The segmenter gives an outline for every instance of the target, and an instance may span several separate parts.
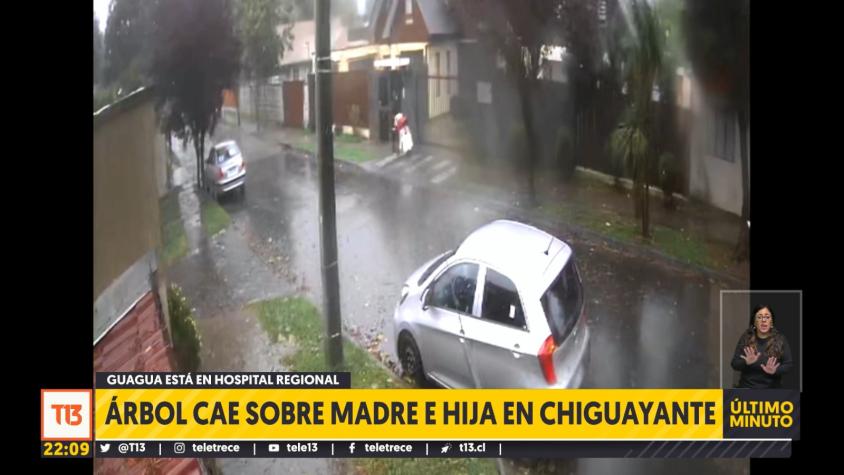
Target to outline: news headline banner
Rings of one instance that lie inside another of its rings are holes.
[[[389,440],[720,440],[725,435],[725,392],[719,389],[677,390],[615,389],[603,390],[382,390],[306,391],[278,389],[98,389],[95,394],[95,423],[97,440]],[[763,426],[757,432],[759,438],[777,438],[779,434],[767,436]],[[743,394],[751,399],[756,392],[750,391]],[[744,419],[732,419],[738,423],[750,423]]]
[[[188,389],[305,389],[347,389],[351,387],[351,376],[349,372],[289,372],[281,373],[259,372],[208,372],[186,373],[167,372],[155,373],[133,372],[96,372],[96,389],[173,389],[177,388]]]

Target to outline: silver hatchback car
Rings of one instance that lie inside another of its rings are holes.
[[[213,146],[209,152],[204,164],[205,182],[205,189],[215,197],[227,192],[238,189],[242,194],[245,188],[246,164],[239,148],[234,141],[224,141]]]
[[[512,221],[500,220],[486,225],[471,233],[456,250],[447,252],[430,261],[413,273],[404,285],[394,316],[396,349],[404,372],[421,385],[427,380],[452,388],[575,388],[581,385],[588,356],[589,331],[586,321],[585,301],[580,274],[570,246],[547,233],[528,225]]]

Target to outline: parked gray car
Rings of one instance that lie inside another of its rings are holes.
[[[245,189],[246,165],[239,147],[234,141],[227,141],[216,144],[212,147],[204,163],[205,183],[205,188],[212,196],[216,197],[230,191],[237,189],[242,193]]]
[[[444,253],[428,262],[412,274],[405,284],[394,314],[396,349],[404,372],[421,385],[428,380],[449,388],[575,388],[581,385],[588,356],[589,330],[586,321],[586,308],[581,278],[570,245],[535,227],[512,221],[500,220],[486,225],[471,233],[456,250]]]

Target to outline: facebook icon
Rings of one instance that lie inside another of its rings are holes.
[[[350,453],[353,454],[355,449],[355,444],[356,443],[352,442],[349,447]]]

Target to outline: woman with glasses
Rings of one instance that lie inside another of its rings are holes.
[[[741,376],[737,387],[758,389],[777,388],[781,387],[781,377],[792,368],[792,358],[788,343],[784,335],[775,328],[773,312],[769,306],[757,306],[750,317],[750,327],[739,339],[731,364],[733,369],[740,372]]]

